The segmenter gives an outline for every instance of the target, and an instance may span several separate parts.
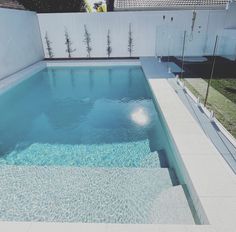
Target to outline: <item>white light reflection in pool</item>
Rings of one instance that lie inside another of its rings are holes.
[[[150,120],[150,118],[148,114],[145,110],[146,109],[140,108],[136,109],[135,110],[131,115],[131,119],[137,124],[142,125],[140,126],[144,126],[148,124],[149,124]]]

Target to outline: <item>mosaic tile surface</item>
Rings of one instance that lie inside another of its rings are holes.
[[[0,166],[0,220],[25,221],[71,222],[110,223],[168,223],[193,224],[194,222],[188,204],[181,186],[173,187],[171,181],[168,169],[152,168],[154,169],[140,168],[71,168],[61,167],[7,166]]]

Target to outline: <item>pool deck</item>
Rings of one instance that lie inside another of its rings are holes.
[[[191,112],[182,100],[180,87],[174,83],[173,74],[169,73],[165,64],[159,62],[154,58],[141,58],[140,61],[155,98],[157,98],[160,107],[177,148],[177,162],[183,172],[184,180],[188,187],[196,209],[200,217],[201,222],[210,225],[147,225],[91,224],[69,223],[19,222],[0,222],[0,231],[9,232],[13,231],[22,232],[51,231],[88,231],[113,231],[126,232],[130,231],[171,232],[235,232],[236,224],[236,176],[230,167],[196,120]],[[9,84],[2,84],[2,89],[8,88]]]
[[[184,177],[199,216],[202,223],[208,223],[219,228],[219,231],[233,231],[236,227],[236,222],[235,217],[236,213],[236,176],[209,138],[196,121],[190,112],[178,96],[175,89],[171,85],[171,74],[169,74],[166,67],[163,63],[159,63],[155,58],[141,58],[142,66],[155,98],[157,99],[160,107],[177,148],[179,156],[178,163],[182,168]]]

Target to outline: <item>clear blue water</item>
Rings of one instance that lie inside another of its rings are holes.
[[[173,156],[160,114],[153,104],[152,97],[141,68],[137,67],[65,68],[46,68],[0,96],[0,221],[31,221],[64,222],[102,223],[183,224],[194,224],[194,220],[184,191],[177,178],[173,169],[169,166],[167,157]]]
[[[168,145],[159,116],[155,108],[141,67],[114,67],[112,68],[50,68],[43,70],[1,96],[0,103],[1,116],[0,121],[0,163],[4,164],[27,165],[56,165],[102,167],[139,167],[148,155],[156,150],[161,156],[163,165],[166,165],[165,157],[168,150]]]

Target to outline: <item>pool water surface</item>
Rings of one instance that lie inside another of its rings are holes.
[[[141,67],[137,66],[119,67],[52,67],[44,69],[8,91],[0,95],[0,196],[0,220],[29,221],[87,222],[108,223],[161,223],[194,224],[194,220],[184,191],[177,178],[174,169],[169,165],[168,158],[173,155],[170,146],[170,141],[165,132],[165,128],[157,108],[153,103],[152,96]]]

